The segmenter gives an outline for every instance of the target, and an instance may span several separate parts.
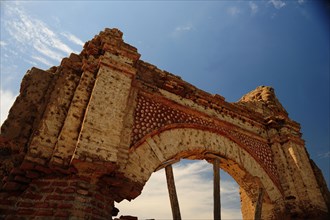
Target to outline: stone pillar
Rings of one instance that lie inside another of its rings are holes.
[[[245,190],[241,187],[240,186],[239,190],[241,202],[241,210],[243,219],[253,219],[254,217],[255,208],[254,204],[252,200]]]
[[[122,38],[123,33],[116,29],[106,29],[85,44],[84,49],[80,55],[71,54],[69,58],[63,59],[60,66],[48,71],[43,78],[39,77],[44,72],[34,69],[26,78],[32,77],[31,83],[37,82],[45,78],[44,82],[37,88],[42,87],[40,91],[32,86],[27,88],[22,83],[22,90],[16,106],[35,105],[36,110],[31,112],[27,111],[19,120],[26,120],[21,124],[8,121],[2,129],[4,133],[0,136],[0,149],[8,148],[8,153],[0,153],[0,160],[5,159],[0,164],[0,178],[4,177],[0,185],[0,219],[34,218],[55,219],[62,218],[89,219],[111,219],[114,201],[133,198],[140,194],[142,187],[125,178],[120,172],[120,167],[125,165],[127,161],[130,142],[130,130],[132,126],[135,92],[132,83],[136,73],[135,64],[140,56],[135,48],[125,43]],[[17,118],[17,107],[11,114],[9,118]],[[28,132],[19,132],[27,126]]]
[[[306,152],[305,144],[301,137],[299,124],[288,120],[285,123],[281,122],[281,125],[273,123],[268,131],[272,150],[274,155],[274,160],[277,167],[284,196],[284,203],[286,211],[286,215],[296,218],[314,218],[322,215],[328,212],[327,208],[314,174],[309,157]]]
[[[220,189],[220,160],[219,158],[215,158],[213,161],[213,191],[214,209],[214,220],[221,220],[221,208]]]
[[[176,190],[174,178],[173,172],[172,165],[169,165],[165,167],[165,171],[166,175],[168,189],[172,213],[173,220],[181,220],[181,216],[179,204],[177,195]]]
[[[133,112],[134,106],[132,103],[134,99],[134,90],[132,87],[132,81],[135,76],[136,70],[134,66],[140,55],[137,52],[135,48],[123,42],[122,34],[119,30],[113,29],[106,29],[101,35],[101,46],[103,53],[99,58],[98,67],[95,83],[92,91],[84,117],[77,144],[72,159],[76,159],[89,162],[94,161],[104,161],[125,164],[128,157],[128,151],[130,143],[130,131],[133,121]]]

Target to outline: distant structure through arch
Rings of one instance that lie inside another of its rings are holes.
[[[141,60],[137,49],[123,41],[121,32],[117,29],[106,29],[85,44],[83,51],[79,55],[71,54],[69,58],[64,58],[59,66],[45,71],[35,68],[30,69],[23,79],[20,92],[7,119],[1,127],[0,146],[0,176],[2,180],[0,196],[0,216],[5,219],[22,218],[39,218],[56,219],[61,218],[108,219],[117,214],[113,201],[131,200],[140,195],[144,185],[155,170],[166,167],[170,169],[170,164],[181,159],[205,159],[214,165],[215,175],[218,168],[222,168],[236,180],[240,187],[243,219],[293,219],[297,218],[320,219],[329,217],[329,192],[321,172],[309,157],[302,139],[299,124],[289,118],[287,113],[276,97],[272,87],[261,86],[244,96],[236,103],[227,103],[222,96],[209,94],[184,81],[179,77],[158,68]],[[219,204],[215,194],[215,211]],[[217,182],[214,187],[216,193]]]

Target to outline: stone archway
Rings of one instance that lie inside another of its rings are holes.
[[[260,186],[266,189],[266,196],[264,197],[262,219],[276,219],[276,214],[280,209],[284,209],[281,192],[261,166],[251,155],[230,139],[212,132],[190,128],[179,128],[164,131],[159,134],[149,137],[139,146],[130,153],[129,161],[124,172],[129,178],[133,178],[137,181],[142,182],[146,182],[152,173],[168,161],[172,160],[177,161],[180,159],[204,159],[211,162],[214,155],[221,157],[220,167],[232,176],[241,187],[242,213],[244,219],[250,219],[254,217],[254,210]]]
[[[269,219],[281,216],[292,218],[317,218],[329,216],[330,199],[328,190],[322,175],[309,157],[300,133],[300,125],[291,119],[277,98],[272,87],[261,86],[245,95],[237,103],[229,103],[220,95],[213,95],[199,89],[176,76],[141,60],[137,49],[123,41],[123,33],[116,29],[106,29],[85,44],[83,51],[63,59],[60,65],[45,71],[35,68],[29,70],[22,81],[20,93],[11,109],[8,118],[1,127],[0,146],[0,200],[0,218],[26,218],[47,216],[54,219],[60,217],[89,219],[96,216],[100,219],[106,219],[114,215],[114,201],[130,200],[139,196],[145,183],[155,169],[170,159],[181,158],[211,159],[212,155],[222,157],[220,166],[234,177],[241,187],[244,216],[250,217],[255,203],[257,187],[262,186],[266,191],[262,216]]]

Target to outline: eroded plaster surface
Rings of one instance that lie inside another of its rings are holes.
[[[158,68],[141,60],[137,49],[123,41],[121,32],[117,29],[105,29],[85,44],[83,51],[79,55],[73,54],[62,60],[61,64],[46,71],[34,68],[28,71],[22,82],[20,93],[1,129],[0,146],[1,165],[0,163],[1,191],[0,216],[5,218],[46,216],[55,219],[59,217],[76,218],[93,218],[106,219],[117,214],[113,201],[131,200],[137,197],[153,172],[164,167],[167,163],[185,158],[194,159],[205,159],[211,163],[214,158],[220,158],[220,167],[229,173],[240,186],[241,203],[243,218],[248,219],[253,217],[260,187],[265,189],[262,213],[262,219],[325,218],[329,216],[329,192],[321,173],[309,157],[300,133],[300,125],[291,119],[277,98],[272,87],[261,86],[245,95],[236,103],[226,102],[224,97],[207,93],[186,82],[179,77]]]

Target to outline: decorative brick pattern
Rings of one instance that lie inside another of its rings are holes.
[[[137,103],[134,118],[134,122],[131,139],[132,139],[131,147],[135,147],[148,136],[157,133],[157,131],[164,129],[168,127],[182,128],[186,127],[197,126],[201,129],[208,130],[224,135],[237,142],[258,161],[270,176],[277,186],[279,186],[278,174],[273,159],[272,151],[269,145],[263,142],[246,135],[238,131],[225,126],[221,126],[221,122],[215,119],[209,118],[202,118],[191,113],[187,113],[182,110],[175,109],[175,108],[153,100],[152,99],[140,94],[137,99]]]
[[[69,219],[108,219],[116,215],[117,210],[113,207],[114,201],[130,200],[138,197],[151,174],[167,160],[175,158],[210,159],[215,156],[224,154],[222,168],[230,167],[231,173],[243,189],[242,206],[248,213],[243,213],[243,219],[252,215],[256,192],[262,187],[266,189],[266,197],[263,202],[262,219],[280,219],[282,215],[304,219],[328,215],[329,199],[327,186],[316,166],[312,166],[301,136],[299,124],[291,120],[283,107],[277,99],[272,88],[262,86],[249,93],[236,103],[225,102],[224,97],[207,93],[186,82],[179,77],[158,68],[141,60],[136,48],[124,42],[120,30],[107,28],[85,44],[82,52],[63,59],[60,65],[45,71],[34,68],[28,71],[22,82],[20,92],[5,122],[1,127],[0,146],[0,219]],[[206,141],[209,148],[200,147],[201,143]],[[123,216],[119,219],[133,219],[129,216]]]

